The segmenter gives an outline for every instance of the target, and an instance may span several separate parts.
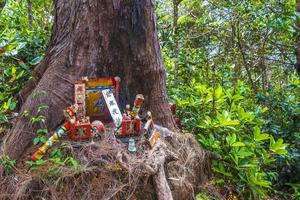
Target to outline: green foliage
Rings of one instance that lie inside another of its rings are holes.
[[[64,168],[68,168],[76,172],[79,172],[83,170],[83,168],[78,162],[76,159],[70,156],[64,156],[63,151],[65,144],[63,143],[58,147],[51,149],[49,158],[44,160],[40,156],[40,160],[34,162],[32,161],[26,161],[26,164],[28,164],[31,170],[38,170],[45,169],[46,165],[47,167],[47,172],[45,177],[48,179],[53,179],[58,178],[61,173],[62,173]]]
[[[0,164],[4,169],[6,173],[10,173],[14,167],[16,163],[16,161],[9,158],[10,157],[6,155],[2,155],[4,156],[0,157]]]
[[[211,198],[207,195],[204,193],[198,193],[196,196],[196,200],[211,200],[214,198]]]
[[[299,175],[299,125],[299,78],[293,73],[295,60],[294,44],[297,34],[294,28],[296,20],[299,19],[299,13],[295,13],[296,7],[295,1],[276,1],[272,0],[262,1],[253,0],[249,1],[204,1],[186,0],[178,1],[178,19],[173,14],[174,0],[158,1],[157,9],[159,34],[161,42],[162,52],[167,70],[167,86],[170,98],[177,103],[179,109],[177,114],[180,116],[184,131],[193,132],[197,137],[202,146],[220,155],[222,159],[214,162],[215,182],[224,187],[229,185],[238,190],[241,196],[249,198],[260,198],[274,192],[283,194],[286,198],[290,198],[291,186],[285,183],[296,183],[300,182]]]
[[[287,183],[286,185],[290,186],[293,190],[292,198],[293,196],[293,198],[298,200],[299,198],[300,200],[300,184],[293,184]]]
[[[293,71],[295,57],[294,52],[294,39],[295,35],[294,24],[297,17],[295,10],[295,1],[287,1],[284,2],[271,0],[265,1],[249,1],[245,0],[237,1],[209,1],[204,3],[200,1],[190,0],[179,1],[179,16],[177,20],[177,35],[179,42],[177,46],[175,42],[174,27],[172,27],[174,20],[172,9],[172,1],[163,2],[158,7],[158,25],[162,48],[168,71],[168,86],[172,87],[176,82],[189,83],[192,77],[199,81],[210,84],[214,81],[223,84],[240,80],[245,80],[254,88],[261,87],[265,89],[268,85],[281,85],[286,76],[289,76],[289,72]],[[176,77],[176,63],[178,66],[178,76]],[[272,77],[276,77],[272,81],[268,82]],[[178,48],[178,53],[174,50]]]
[[[180,115],[185,119],[183,125],[188,129],[192,129],[198,135],[199,141],[204,147],[219,155],[222,159],[213,163],[213,169],[217,175],[216,182],[236,187],[237,191],[242,191],[242,195],[249,198],[256,198],[260,196],[266,196],[271,187],[270,175],[277,180],[277,174],[269,170],[275,162],[275,155],[287,153],[286,148],[288,145],[280,138],[275,140],[272,135],[262,132],[261,129],[266,122],[258,115],[265,111],[263,107],[256,107],[256,112],[251,112],[254,108],[245,97],[247,89],[244,83],[238,82],[237,87],[228,88],[226,89],[219,86],[214,88],[192,81],[188,89],[184,86],[174,90],[174,95],[176,103],[181,109]]]
[[[45,160],[41,159],[39,160],[34,162],[32,161],[26,161],[26,164],[29,165],[30,169],[33,171],[41,169],[41,166],[43,166],[48,162]]]
[[[31,78],[32,69],[41,61],[50,35],[52,17],[50,13],[51,11],[51,1],[49,0],[44,1],[40,0],[32,1],[32,12],[28,13],[28,1],[15,0],[17,1],[10,0],[6,0],[5,5],[1,11],[0,21],[0,97],[0,103],[1,107],[0,112],[0,122],[8,122],[11,114],[15,109],[17,103],[14,97],[19,91],[25,82]],[[32,14],[32,26],[29,25],[29,14]]]
[[[300,165],[299,167],[300,159],[300,122],[299,124],[300,116],[300,105],[299,101],[300,97],[300,80],[294,76],[289,82],[289,83],[283,91],[279,88],[270,89],[265,93],[259,93],[257,96],[259,102],[268,108],[266,112],[261,115],[267,119],[264,128],[267,132],[271,133],[275,138],[283,138],[287,142],[291,144],[287,149],[289,153],[284,155],[279,155],[277,158],[277,167],[282,178],[276,183],[276,187],[281,188],[286,187],[285,184],[287,182],[292,182],[296,183],[300,181],[299,175],[300,173]]]
[[[33,116],[32,115],[29,111],[25,110],[22,115],[23,118],[27,119],[29,123],[33,126],[35,125],[35,126],[39,127],[36,132],[36,135],[33,140],[33,144],[36,145],[40,143],[44,144],[47,142],[47,138],[48,130],[45,123],[46,117],[44,113],[44,111],[48,110],[49,106],[45,105],[39,105],[38,107],[37,105],[37,110]],[[37,98],[37,95],[34,95],[34,98]],[[43,92],[42,94],[44,94]]]

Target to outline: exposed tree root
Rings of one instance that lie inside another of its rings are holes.
[[[66,142],[67,144],[63,149],[65,155],[71,155],[79,162],[81,167],[76,169],[65,166],[59,166],[49,162],[38,171],[21,172],[16,169],[15,174],[7,176],[1,179],[0,184],[0,199],[76,199],[175,199],[193,199],[196,193],[201,189],[201,185],[208,180],[210,173],[210,162],[212,158],[211,154],[201,149],[192,135],[173,134],[171,139],[166,140],[162,138],[158,140],[153,149],[150,149],[147,143],[143,139],[137,143],[138,151],[134,154],[129,153],[126,146],[120,142],[111,140],[110,134],[106,134],[106,136],[99,141],[83,143]],[[59,169],[61,173],[57,176],[50,169]],[[23,162],[30,158],[23,158]]]

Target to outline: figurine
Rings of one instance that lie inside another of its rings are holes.
[[[153,128],[154,128],[154,124],[152,119],[152,115],[150,111],[147,112],[147,116],[146,118],[147,120],[144,126],[144,129],[143,127],[145,137],[148,139],[151,137]]]
[[[154,127],[154,125],[151,112],[149,110],[147,113],[147,120],[145,124],[143,130],[144,128],[144,134],[147,139],[148,139],[148,143],[151,147],[152,149],[153,147],[154,146],[156,141],[157,141],[159,137],[159,133]]]
[[[130,105],[128,103],[125,108],[125,111],[123,115],[123,119],[129,120],[130,118],[130,113],[131,113],[130,109]]]
[[[132,153],[136,152],[137,148],[136,150],[135,141],[133,138],[130,138],[128,142],[128,151]]]

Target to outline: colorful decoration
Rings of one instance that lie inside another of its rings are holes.
[[[147,112],[147,116],[146,118],[147,120],[145,124],[143,129],[144,131],[144,135],[148,140],[151,137],[153,128],[154,128],[153,120],[152,119],[152,115],[150,111]]]
[[[138,114],[143,103],[144,99],[143,95],[141,94],[137,94],[134,102],[134,105],[130,114],[132,119],[138,117]]]
[[[121,128],[122,129],[118,130],[118,136],[121,137],[127,137],[136,136],[140,134],[141,128],[141,121],[138,114],[141,107],[143,103],[144,99],[143,95],[141,94],[137,94],[136,97],[132,111],[130,111],[130,106],[128,103],[126,106],[125,111],[123,114],[121,124]]]
[[[71,123],[72,124],[74,124],[76,121],[76,113],[78,108],[76,104],[72,105],[71,106],[66,108],[65,110],[64,108],[64,116],[66,120],[67,121]]]
[[[119,127],[121,126],[122,118],[123,118],[119,108],[112,91],[109,89],[104,89],[106,90],[102,90],[102,93],[105,101],[110,113],[114,123],[115,127]]]
[[[155,128],[152,132],[152,133],[148,141],[148,142],[151,147],[152,149],[158,139],[159,137],[159,133]]]
[[[151,112],[149,110],[147,113],[147,120],[145,124],[143,130],[144,128],[144,134],[145,136],[148,140],[148,142],[152,149],[159,136],[159,132],[154,128],[154,125]]]
[[[70,136],[72,140],[82,140],[97,136],[105,132],[105,128],[102,122],[98,120],[99,119],[103,119],[107,122],[111,115],[114,125],[117,129],[117,136],[128,143],[128,150],[131,152],[136,152],[137,148],[136,149],[135,141],[141,132],[142,123],[139,116],[139,112],[144,101],[144,96],[141,94],[137,94],[134,103],[132,110],[130,110],[130,104],[126,105],[125,111],[122,115],[118,106],[119,96],[119,86],[120,80],[118,77],[114,78],[101,78],[89,80],[86,76],[81,81],[77,81],[74,85],[74,98],[75,104],[63,110],[66,121],[63,125],[59,127],[43,146],[40,147],[32,156],[32,160],[35,161],[39,160],[47,151],[52,145],[59,141],[59,139],[65,132],[70,130]],[[152,148],[159,137],[159,132],[155,129],[151,113],[148,111],[146,121],[143,128],[144,134],[148,140],[149,144]],[[90,118],[97,118],[97,120],[90,122]]]
[[[86,115],[86,102],[85,97],[86,99],[85,92],[85,83],[83,82],[76,82],[74,86],[75,95],[74,93],[75,106],[76,104],[78,108],[77,107],[76,115],[77,119],[81,119],[85,117]]]
[[[91,136],[91,131],[94,131],[98,133],[103,133],[104,131],[104,126],[102,122],[97,120],[91,123],[90,125],[90,122],[89,117],[83,117],[82,119],[78,120],[77,120],[76,116],[76,112],[78,107],[76,104],[71,106],[64,109],[64,115],[66,119],[66,122],[56,130],[52,136],[48,139],[46,143],[39,148],[31,157],[32,161],[36,161],[41,159],[41,158],[53,144],[54,144],[59,141],[59,139],[65,132],[70,130],[71,131],[71,135],[70,135],[72,140],[78,140],[89,139]]]
[[[59,138],[67,131],[66,127],[68,127],[68,123],[70,122],[68,122],[58,128],[52,136],[47,140],[45,144],[40,147],[32,156],[31,158],[34,162],[41,159],[41,158],[53,144],[54,144],[59,141]]]
[[[72,140],[79,140],[88,139],[91,137],[91,133],[93,133],[93,136],[104,132],[104,126],[102,122],[98,120],[94,121],[91,125],[89,116],[94,117],[102,118],[105,120],[109,119],[108,113],[105,104],[105,99],[109,108],[114,120],[115,126],[121,126],[122,116],[118,107],[117,102],[119,100],[119,86],[120,80],[118,77],[112,78],[102,78],[89,80],[87,77],[83,77],[81,81],[77,81],[74,85],[74,100],[75,104],[65,109],[64,110],[64,115],[66,119],[66,122],[56,130],[52,136],[48,139],[46,143],[37,150],[32,156],[32,160],[36,161],[40,159],[54,143],[58,142],[60,137],[69,129],[71,133],[70,136]],[[104,100],[102,91],[105,90],[105,98]],[[117,98],[117,101],[114,96],[114,94]]]
[[[77,104],[73,105],[64,109],[64,115],[66,119],[66,121],[63,125],[56,129],[56,130],[52,136],[48,139],[46,143],[39,148],[31,157],[32,161],[36,161],[41,159],[41,158],[54,143],[58,142],[60,137],[68,130],[69,130],[73,127],[76,122],[76,111],[78,110],[78,106],[76,105]]]
[[[85,84],[86,92],[86,100],[87,104],[86,106],[87,112],[87,116],[89,116],[93,119],[98,119],[102,121],[107,122],[111,120],[107,106],[103,97],[102,91],[107,89],[111,91],[115,98],[117,103],[119,102],[120,90],[120,78],[118,77],[110,77],[106,78],[102,78],[92,79],[88,80]]]
[[[80,140],[89,139],[91,136],[91,126],[90,122],[89,117],[85,117],[80,121],[76,121],[76,123],[71,125],[71,139],[74,140]]]
[[[130,136],[137,135],[141,130],[141,120],[139,119],[133,119],[135,120],[127,119],[123,119],[122,122],[121,130],[121,134],[118,136],[122,136],[122,137],[126,136]]]

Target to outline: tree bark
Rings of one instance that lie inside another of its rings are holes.
[[[165,167],[165,166],[168,162],[173,161],[178,159],[176,155],[172,152],[168,150],[166,144],[158,140],[155,145],[153,149],[149,152],[149,159],[147,163],[152,170],[150,170],[155,172],[154,177],[154,181],[158,200],[173,200],[172,192],[171,191],[170,187],[166,178]]]
[[[34,72],[33,80],[29,82],[21,93],[24,102],[20,110],[20,116],[9,133],[3,147],[3,152],[7,154],[13,159],[18,159],[31,143],[37,129],[44,126],[51,130],[58,126],[63,120],[62,112],[65,107],[73,103],[73,83],[83,76],[94,77],[117,76],[121,77],[121,87],[123,103],[133,103],[136,94],[143,93],[145,98],[144,108],[152,111],[156,123],[169,128],[174,129],[174,122],[169,108],[165,85],[165,72],[156,30],[156,17],[154,11],[154,2],[150,0],[78,0],[74,1],[64,0],[54,0],[55,16],[51,39],[44,59]],[[29,119],[21,115],[27,110],[32,117],[43,113],[46,117],[44,122],[32,124]],[[46,105],[50,107],[41,113],[37,113],[40,105]]]

